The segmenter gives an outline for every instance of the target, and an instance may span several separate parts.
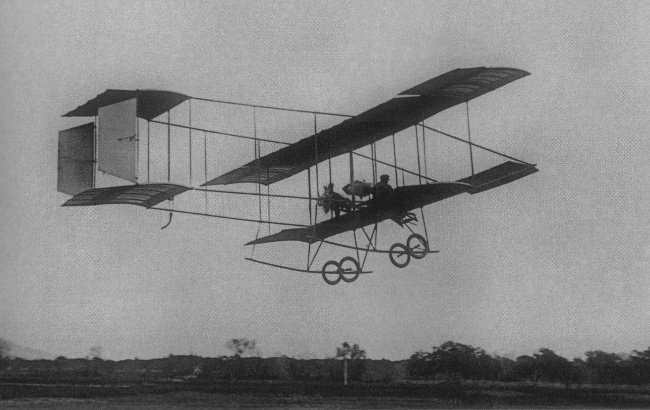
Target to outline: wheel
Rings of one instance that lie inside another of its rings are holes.
[[[359,273],[361,269],[359,264],[357,260],[352,257],[348,256],[343,258],[339,263],[341,275],[341,279],[345,282],[350,283],[355,281],[359,277]]]
[[[409,251],[406,246],[400,243],[396,243],[391,246],[390,250],[389,255],[391,261],[396,267],[400,268],[404,268],[409,264],[411,255]]]
[[[429,250],[428,242],[426,240],[422,235],[416,234],[412,234],[407,241],[407,247],[409,251],[410,256],[416,259],[420,259],[424,258]]]
[[[342,277],[340,267],[338,262],[331,260],[324,264],[322,271],[322,275],[325,282],[330,285],[335,285],[339,283]]]

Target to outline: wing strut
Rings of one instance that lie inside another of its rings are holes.
[[[467,129],[468,135],[469,149],[470,155],[471,171],[473,177],[474,175],[474,168],[473,155],[471,139],[470,125],[469,110],[469,104],[467,100],[466,102],[466,107]]]

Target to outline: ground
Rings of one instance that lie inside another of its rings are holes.
[[[538,386],[515,384],[468,384],[460,386],[421,384],[358,384],[346,387],[331,383],[259,382],[214,383],[168,383],[129,385],[69,385],[0,383],[0,409],[137,409],[271,408],[366,409],[422,408],[650,408],[650,389],[641,387],[575,386],[568,388],[556,385]]]

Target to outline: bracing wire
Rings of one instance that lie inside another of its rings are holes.
[[[190,126],[174,123],[170,123],[169,125],[173,127],[182,128],[186,129],[190,128],[195,131],[201,131],[217,135],[228,136],[238,138],[252,140],[257,139],[254,137],[238,134],[230,133],[202,128],[196,127],[188,127]],[[259,141],[273,143],[288,146],[293,144],[276,140],[275,140],[257,138]],[[168,123],[155,120],[149,120],[153,123],[155,123],[167,125]]]
[[[344,114],[327,112],[315,111],[303,110],[271,106],[256,105],[252,104],[240,103],[229,101],[220,100],[203,98],[193,97],[191,99],[202,101],[232,105],[249,107],[266,109],[283,111],[304,113],[308,113],[342,117],[351,118],[355,115],[350,115]]]

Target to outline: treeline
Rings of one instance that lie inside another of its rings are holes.
[[[650,384],[650,349],[643,351],[634,351],[630,354],[618,354],[595,351],[587,352],[584,358],[569,360],[558,355],[550,349],[543,348],[530,356],[526,355],[513,359],[488,355],[483,349],[450,341],[427,351],[418,351],[406,361],[371,360],[362,355],[347,355],[347,370],[349,381],[388,382],[400,380],[424,380],[446,382],[459,382],[463,380],[478,380],[510,382],[585,384],[635,385]],[[248,380],[343,381],[344,360],[340,358],[303,360],[286,357],[267,358],[253,357],[242,357],[237,354],[229,357],[206,358],[192,355],[146,360],[132,360],[112,361],[99,358],[42,360],[4,359],[0,361],[0,375],[1,379],[56,381],[90,381],[95,382],[172,380],[177,381]]]
[[[520,356],[513,360],[508,358],[488,355],[483,349],[449,341],[429,352],[420,351],[410,357],[407,368],[411,378],[428,380],[443,379],[453,379],[530,382],[545,382],[571,384],[612,384],[616,385],[631,384],[650,384],[650,348],[644,351],[634,351],[628,355],[622,355],[600,351],[590,351],[585,353],[585,359],[576,358],[571,361],[546,348],[542,348],[531,356],[526,355]]]
[[[122,381],[161,381],[166,380],[183,381],[236,380],[286,380],[309,381],[343,381],[344,361],[339,359],[314,359],[306,360],[283,357],[268,358],[252,357],[228,357],[206,358],[192,355],[186,356],[170,356],[166,358],[145,360],[130,360],[114,361],[97,358],[89,359],[68,359],[61,357],[54,360],[35,360],[11,359],[0,373],[2,379],[42,381],[44,382],[65,381],[117,382]],[[350,381],[390,381],[408,379],[406,361],[396,362],[385,360],[354,359],[348,361],[348,376]]]

